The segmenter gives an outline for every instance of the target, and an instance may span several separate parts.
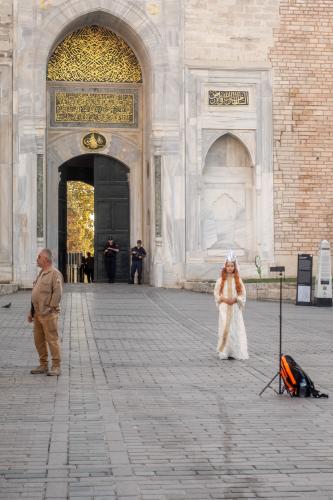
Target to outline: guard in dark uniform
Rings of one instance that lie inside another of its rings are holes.
[[[87,277],[88,283],[90,283],[94,282],[94,258],[89,251],[87,254],[85,266],[85,273]]]
[[[109,283],[114,283],[115,279],[117,259],[117,255],[119,252],[119,246],[111,239],[109,239],[105,247],[104,252],[106,270],[108,278]]]
[[[139,286],[141,284],[142,276],[143,264],[143,260],[146,256],[146,252],[142,245],[142,241],[141,240],[137,240],[137,246],[133,247],[130,252],[132,257],[131,274],[129,283],[134,284],[135,273],[137,272],[138,282]]]

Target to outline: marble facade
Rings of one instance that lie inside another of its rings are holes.
[[[48,59],[56,46],[66,35],[82,26],[97,24],[107,27],[122,36],[135,52],[141,65],[144,77],[139,96],[140,117],[137,128],[123,130],[98,127],[108,143],[103,152],[123,162],[130,169],[131,242],[141,237],[148,251],[147,278],[153,286],[182,287],[186,281],[214,279],[229,247],[235,248],[242,265],[243,275],[255,276],[254,256],[261,255],[264,271],[274,260],[273,170],[271,70],[268,55],[274,25],[278,20],[277,2],[267,2],[265,16],[271,17],[269,26],[258,30],[256,43],[261,47],[256,56],[245,37],[233,43],[233,36],[240,31],[236,25],[225,40],[226,32],[217,37],[207,33],[207,42],[212,50],[205,63],[202,56],[195,58],[196,45],[192,37],[192,17],[206,16],[204,1],[195,3],[184,0],[65,0],[5,0],[11,32],[9,39],[11,50],[0,62],[1,109],[1,181],[0,212],[3,223],[0,230],[0,281],[12,281],[22,286],[30,286],[36,272],[35,259],[39,247],[47,246],[58,252],[58,198],[59,166],[69,159],[85,153],[81,139],[90,127],[53,127],[50,118],[50,94],[53,84],[46,84],[46,71]],[[210,91],[247,92],[247,105],[211,106],[208,98]],[[231,60],[218,60],[213,52],[222,39],[226,49],[233,47]],[[237,16],[245,20],[247,14],[237,11]],[[244,53],[251,55],[250,61],[244,60]]]
[[[213,70],[188,69],[186,75],[188,125],[186,142],[187,150],[187,199],[193,201],[187,205],[186,215],[187,221],[187,243],[186,247],[187,279],[194,279],[207,277],[213,279],[216,274],[216,269],[229,248],[234,248],[242,264],[243,273],[254,275],[254,257],[260,255],[264,265],[274,260],[273,223],[273,176],[272,153],[272,101],[269,70]],[[211,107],[208,102],[209,89],[219,90],[240,89],[249,92],[249,106]],[[212,158],[212,149],[221,139],[228,137],[239,144],[239,153],[230,159],[231,164],[225,163],[227,154],[227,142],[222,143]],[[247,155],[247,163],[243,161]]]

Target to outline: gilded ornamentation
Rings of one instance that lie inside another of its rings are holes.
[[[142,82],[142,72],[138,61],[133,51],[122,38],[106,28],[98,26],[86,26],[68,35],[55,49],[48,63],[47,79],[55,81],[79,81],[84,82],[88,81],[101,82]]]
[[[51,2],[47,0],[40,0],[39,5],[41,9],[45,9],[51,5]]]
[[[85,148],[92,150],[96,150],[102,148],[106,145],[106,141],[105,137],[101,134],[97,132],[91,132],[83,137],[83,138],[82,142]]]
[[[211,106],[230,106],[249,105],[249,91],[238,91],[212,90],[208,90],[208,104]]]
[[[134,94],[105,94],[83,93],[55,92],[55,122],[92,122],[99,123],[132,124],[134,121]]]
[[[148,3],[146,9],[148,14],[152,15],[153,16],[158,15],[160,11],[160,9],[158,5],[154,3]]]

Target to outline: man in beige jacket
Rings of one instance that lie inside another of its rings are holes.
[[[49,249],[43,249],[39,254],[37,258],[37,265],[42,269],[33,285],[31,300],[31,310],[28,316],[28,321],[34,323],[34,339],[40,362],[38,367],[31,370],[31,374],[46,374],[50,376],[56,376],[60,375],[60,364],[61,360],[58,333],[58,319],[60,311],[60,304],[63,288],[63,278],[61,273],[52,265],[53,260],[52,253]],[[52,359],[52,366],[50,370],[48,368],[48,347],[50,351]]]

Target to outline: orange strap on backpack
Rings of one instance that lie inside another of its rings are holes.
[[[281,371],[280,373],[284,383],[286,389],[292,397],[294,395],[296,391],[297,383],[295,379],[287,361],[284,355],[282,355],[281,358]]]

